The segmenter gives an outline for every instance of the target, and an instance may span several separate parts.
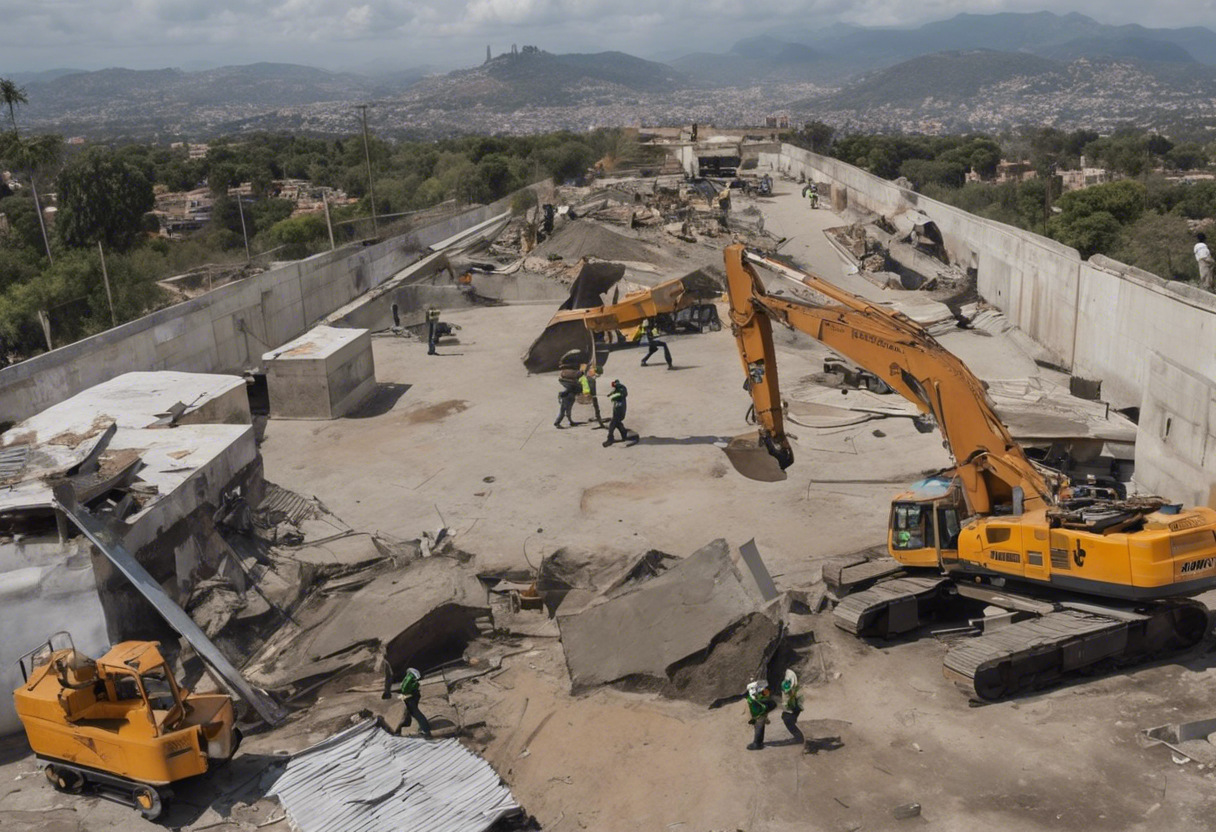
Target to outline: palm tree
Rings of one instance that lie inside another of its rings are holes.
[[[19,87],[12,81],[8,79],[0,78],[0,101],[9,108],[14,135],[17,133],[17,125],[15,119],[15,104],[29,104],[24,89]]]

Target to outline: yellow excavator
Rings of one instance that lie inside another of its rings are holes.
[[[794,461],[785,431],[772,335],[774,321],[812,337],[879,378],[919,409],[922,427],[939,430],[955,465],[893,499],[887,542],[890,555],[905,567],[903,575],[843,598],[834,611],[838,626],[860,635],[886,637],[917,628],[944,605],[961,596],[1009,610],[1006,626],[957,643],[946,656],[944,673],[976,698],[989,701],[1047,684],[1070,672],[1141,660],[1196,644],[1209,628],[1207,607],[1188,597],[1216,587],[1216,510],[1183,507],[1155,497],[1120,499],[1110,489],[1070,485],[1066,477],[1032,462],[1001,422],[981,380],[914,321],[897,311],[866,301],[820,278],[736,245],[725,250],[731,321],[764,445],[783,469]],[[766,292],[753,263],[793,282],[810,300]]]
[[[90,789],[108,798],[130,804],[149,820],[159,817],[168,805],[171,784],[206,772],[211,766],[232,758],[240,741],[240,731],[234,727],[233,700],[226,694],[196,694],[179,686],[155,642],[128,641],[116,645],[96,661],[76,651],[69,634],[61,631],[19,659],[23,680],[13,693],[15,706],[39,765],[54,788],[71,794]]]

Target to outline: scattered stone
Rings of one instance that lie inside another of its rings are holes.
[[[894,817],[900,820],[909,819],[915,817],[920,816],[921,812],[921,804],[913,802],[896,807],[893,811]]]

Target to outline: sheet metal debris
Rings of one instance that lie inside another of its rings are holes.
[[[433,741],[391,735],[375,719],[364,721],[293,756],[268,793],[280,799],[294,827],[304,832],[480,832],[521,809],[491,766],[453,739]]]

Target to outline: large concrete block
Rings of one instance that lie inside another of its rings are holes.
[[[1206,505],[1216,508],[1216,381],[1196,374],[1155,353],[1149,357],[1149,372],[1142,402],[1137,433],[1135,483],[1142,490],[1190,505]]]
[[[328,419],[339,418],[359,406],[375,388],[375,372],[369,331],[365,329],[348,329],[320,326],[275,350],[262,355],[266,372],[272,417],[290,419]]]
[[[575,690],[624,680],[643,685],[656,683],[665,688],[675,681],[678,670],[697,657],[705,657],[723,634],[733,633],[760,607],[761,599],[745,585],[724,540],[717,540],[681,561],[657,577],[606,595],[573,614],[557,615],[571,683]],[[732,690],[748,680],[729,679]],[[676,687],[690,686],[687,680]]]

